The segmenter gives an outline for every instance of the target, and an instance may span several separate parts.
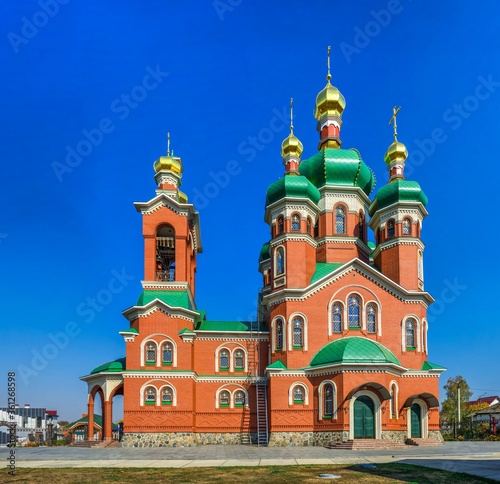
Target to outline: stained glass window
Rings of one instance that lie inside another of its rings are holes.
[[[303,345],[303,322],[301,318],[295,318],[293,322],[293,346],[296,347],[302,347]]]
[[[240,370],[244,368],[244,354],[242,350],[237,350],[234,355],[234,365],[236,369],[240,369]]]
[[[282,320],[277,320],[276,325],[276,349],[282,349],[283,345],[283,324]]]
[[[409,348],[415,348],[415,327],[416,325],[414,319],[408,319],[405,326],[406,332],[406,347]]]
[[[304,399],[304,390],[302,386],[298,385],[294,387],[293,392],[293,399],[295,403],[303,403]]]
[[[376,331],[377,314],[375,306],[371,304],[372,305],[368,305],[367,310],[367,329],[368,333],[375,333]]]
[[[339,234],[344,234],[345,232],[345,211],[343,207],[337,207],[335,211],[335,221],[336,233]]]
[[[163,389],[162,394],[162,404],[168,405],[172,404],[173,400],[173,392],[171,388],[166,387],[166,388]]]
[[[243,406],[245,403],[245,395],[243,391],[236,391],[235,394],[234,398],[235,406]]]
[[[332,328],[334,333],[340,333],[342,330],[342,306],[339,304],[335,304],[332,309],[332,324],[333,328]]]
[[[152,387],[148,387],[145,391],[145,403],[148,404],[155,404],[156,402],[156,389]]]
[[[411,235],[411,224],[409,220],[408,219],[404,219],[403,222],[403,235]]]
[[[156,345],[153,343],[148,343],[146,346],[146,363],[148,364],[152,364],[156,363]]]
[[[163,363],[171,364],[172,363],[173,351],[173,347],[171,343],[166,343],[163,345],[162,352],[162,359]]]
[[[278,247],[276,251],[276,267],[277,267],[276,271],[277,275],[279,275],[284,274],[285,270],[284,257],[284,250],[282,247]]]
[[[292,217],[292,230],[295,231],[299,231],[300,229],[300,219],[299,215],[295,214]]]
[[[279,217],[278,220],[278,234],[280,234],[284,232],[284,221],[283,217]]]
[[[387,237],[394,237],[395,233],[395,224],[393,220],[390,220],[387,224]]]
[[[307,220],[307,234],[312,235],[314,235],[311,232],[312,227],[312,223],[311,218],[308,217]]]
[[[323,387],[324,395],[324,416],[329,417],[333,416],[333,387],[331,384],[327,384]]]
[[[359,235],[358,235],[361,240],[364,240],[364,215],[362,211],[360,211],[359,214]]]
[[[220,353],[220,368],[223,369],[228,369],[229,365],[229,352],[226,350],[221,350]]]
[[[228,391],[221,391],[219,395],[219,406],[222,407],[227,407],[229,406],[230,396]]]
[[[349,328],[355,328],[360,327],[360,301],[359,297],[355,296],[350,296],[348,299],[348,320]]]

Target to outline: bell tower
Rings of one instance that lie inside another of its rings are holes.
[[[181,157],[176,157],[170,149],[170,134],[168,134],[168,147],[166,156],[161,156],[154,162],[155,178],[157,185],[156,196],[148,202],[133,204],[143,217],[144,257],[144,276],[145,282],[151,283],[155,281],[168,284],[170,286],[188,286],[194,297],[195,287],[196,257],[202,250],[199,223],[199,214],[195,210],[193,205],[188,203],[188,198],[180,189],[183,170]]]

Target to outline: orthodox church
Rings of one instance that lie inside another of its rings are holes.
[[[428,361],[427,308],[434,300],[424,287],[422,227],[428,199],[417,182],[404,179],[406,148],[396,137],[396,108],[393,115],[394,139],[384,156],[390,180],[373,195],[375,176],[356,149],[343,149],[340,135],[345,98],[332,83],[328,67],[327,84],[316,97],[315,114],[319,136],[318,152],[302,161],[303,145],[291,130],[281,147],[285,176],[270,184],[266,194],[264,219],[269,228],[269,238],[260,249],[259,268],[262,278],[257,322],[211,320],[195,303],[195,277],[198,254],[202,252],[199,214],[181,190],[182,160],[169,151],[154,162],[156,193],[149,201],[135,203],[136,210],[142,214],[144,245],[144,280],[136,304],[122,312],[130,325],[120,333],[124,340],[124,358],[103,364],[81,378],[88,386],[88,440],[93,440],[94,410],[102,410],[103,439],[112,439],[112,404],[114,396],[123,394],[124,410],[122,446],[131,447],[253,443],[272,446],[297,445],[330,445],[371,441],[399,444],[437,443],[442,440],[439,428],[438,379],[444,368]],[[100,395],[102,409],[95,409],[96,394]],[[368,230],[373,231],[375,243],[368,241]]]

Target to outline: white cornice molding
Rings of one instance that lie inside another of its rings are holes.
[[[197,340],[204,341],[227,341],[228,337],[232,338],[239,341],[269,341],[269,331],[255,331],[253,336],[250,336],[248,331],[215,331],[195,330]]]
[[[195,212],[193,204],[185,203],[181,203],[162,192],[147,202],[134,202],[137,211],[142,213],[148,215],[159,209],[159,208],[166,207],[178,214],[184,216],[193,215]]]
[[[276,291],[263,297],[264,304],[269,305],[276,305],[286,301],[303,301],[344,277],[351,272],[355,271],[387,292],[405,303],[422,303],[426,309],[434,300],[430,294],[426,292],[409,291],[376,270],[359,259],[355,258],[307,287],[303,289],[284,289]]]
[[[381,222],[397,216],[398,214],[413,215],[418,214],[421,221],[427,217],[428,213],[422,203],[418,202],[417,203],[413,202],[399,201],[376,211],[371,218],[368,224],[371,229],[374,230],[380,226]]]
[[[380,252],[384,251],[396,246],[417,246],[422,252],[425,248],[425,244],[419,238],[407,236],[402,236],[398,237],[392,237],[389,239],[376,246],[374,250],[372,256],[374,260],[378,256]]]
[[[270,248],[272,249],[286,242],[305,242],[312,246],[312,247],[317,248],[317,243],[315,239],[308,234],[304,233],[296,232],[284,232],[275,238],[270,241]]]
[[[305,210],[314,220],[319,212],[319,207],[308,198],[285,197],[267,206],[266,206],[264,219],[267,224],[271,226],[273,220],[285,210],[293,210],[297,211],[301,210]]]
[[[174,307],[169,305],[157,298],[154,299],[154,300],[144,306],[134,306],[123,311],[122,315],[130,321],[140,318],[146,317],[158,310],[171,317],[183,319],[192,323],[194,323],[195,319],[199,316],[197,312],[180,307]]]

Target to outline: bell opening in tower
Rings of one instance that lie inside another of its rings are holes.
[[[173,227],[169,225],[162,225],[157,229],[156,244],[156,280],[161,281],[175,281],[175,231]]]

